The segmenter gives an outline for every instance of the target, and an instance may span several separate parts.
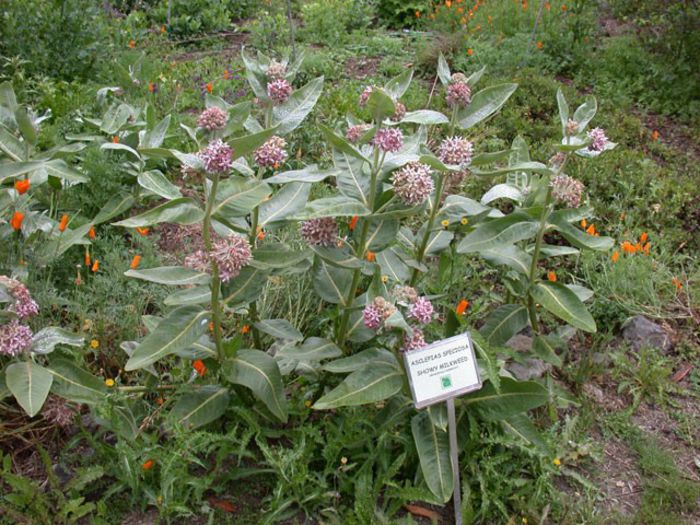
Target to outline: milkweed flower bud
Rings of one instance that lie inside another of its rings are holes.
[[[440,145],[438,151],[438,157],[443,163],[453,165],[461,165],[469,163],[471,161],[473,150],[473,144],[464,137],[453,136],[445,138]]]
[[[208,131],[214,131],[224,129],[228,120],[228,114],[223,110],[217,107],[210,107],[203,111],[198,118],[197,122],[197,126]]]
[[[301,223],[300,232],[302,237],[309,245],[320,246],[335,246],[338,236],[338,226],[334,218],[330,217],[311,219]]]
[[[77,413],[76,409],[70,405],[63,399],[54,395],[50,395],[47,399],[41,411],[42,417],[48,421],[60,427],[67,427],[71,425]]]
[[[410,307],[408,313],[409,318],[415,319],[417,321],[422,324],[427,324],[432,320],[432,316],[434,312],[434,309],[431,301],[423,297],[419,297]]]
[[[428,165],[417,162],[411,162],[394,172],[392,179],[393,184],[396,195],[406,204],[413,206],[422,203],[427,199],[434,189],[434,183],[430,173],[431,169]]]
[[[449,107],[454,107],[456,106],[461,107],[467,106],[471,101],[471,89],[466,82],[455,82],[448,85],[446,91],[446,101]]]
[[[568,119],[568,120],[565,127],[565,131],[567,136],[575,135],[578,131],[579,127],[579,123],[576,121],[572,119]]]
[[[19,319],[13,319],[8,323],[0,326],[0,355],[10,356],[11,357],[16,356],[25,351],[31,346],[33,334],[31,330],[28,326],[20,324]]]
[[[395,105],[395,111],[393,116],[392,117],[392,121],[397,122],[401,121],[405,115],[406,113],[406,108],[404,104],[400,102],[396,102]]]
[[[357,143],[364,134],[372,128],[372,126],[368,124],[357,124],[359,125],[354,125],[349,128],[346,133],[346,139],[351,143]]]
[[[8,309],[13,312],[22,320],[39,313],[38,304],[33,300],[27,287],[22,283],[14,279],[4,276],[0,276],[0,284],[6,288],[15,301]]]
[[[404,335],[403,342],[403,346],[401,347],[401,351],[406,352],[418,350],[426,346],[426,344],[422,330],[414,327],[412,336]]]
[[[247,239],[237,234],[233,234],[217,242],[213,245],[210,257],[216,262],[219,269],[219,274],[222,282],[226,282],[239,275],[241,269],[249,264],[252,257],[251,247]]]
[[[268,97],[272,100],[274,105],[280,105],[287,101],[293,91],[292,87],[287,80],[280,78],[268,83],[267,90]]]
[[[209,143],[207,147],[198,154],[204,165],[205,169],[208,173],[225,173],[229,171],[233,164],[233,151],[231,147],[220,139],[217,139]]]
[[[367,104],[369,97],[371,94],[374,88],[374,86],[366,86],[360,96],[358,102],[359,106],[363,107]]]
[[[268,78],[272,80],[283,79],[286,74],[286,66],[283,64],[275,60],[272,60],[269,65],[267,69],[267,74]]]
[[[287,146],[286,140],[278,136],[273,136],[268,140],[254,152],[254,160],[259,166],[268,167],[276,167],[285,162],[288,157],[287,153],[284,148]]]
[[[562,174],[553,178],[551,182],[552,190],[552,196],[557,200],[565,203],[570,207],[576,208],[580,205],[583,193],[585,187],[583,183],[567,175]]]
[[[588,132],[588,138],[592,141],[588,148],[591,151],[600,152],[604,150],[608,140],[603,129],[601,128],[595,128]]]
[[[417,291],[413,287],[405,285],[406,286],[398,286],[393,290],[392,294],[398,302],[402,302],[409,303],[414,303],[418,299],[418,295]]]
[[[367,305],[363,311],[363,319],[364,323],[368,328],[376,330],[382,326],[383,322],[387,319],[396,311],[396,307],[381,296],[377,296],[371,303]]]
[[[378,130],[372,140],[372,144],[377,147],[382,151],[387,152],[396,152],[400,150],[403,145],[403,135],[400,129],[393,128],[383,128]]]
[[[210,263],[208,255],[204,250],[196,250],[196,251],[186,256],[184,262],[184,266],[200,272],[209,272],[210,268]]]

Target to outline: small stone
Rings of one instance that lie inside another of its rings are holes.
[[[516,351],[521,352],[528,352],[531,350],[533,343],[533,338],[523,334],[517,334],[507,341],[506,346]]]
[[[510,363],[506,368],[520,381],[525,381],[538,379],[543,377],[552,367],[551,365],[539,359],[532,359],[528,358],[522,363]]]
[[[644,347],[657,349],[666,354],[672,350],[673,344],[669,336],[661,326],[640,315],[631,318],[624,323],[622,330],[624,340],[629,344],[634,351],[638,351]]]

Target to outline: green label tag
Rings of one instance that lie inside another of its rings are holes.
[[[441,377],[441,384],[443,389],[447,389],[453,386],[452,385],[451,377],[448,375],[446,376]]]

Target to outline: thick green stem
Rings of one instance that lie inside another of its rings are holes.
[[[440,172],[438,177],[434,200],[431,211],[421,243],[417,252],[416,257],[418,264],[422,264],[426,252],[432,230],[438,213],[446,178],[446,173]],[[412,287],[415,285],[421,272],[416,268],[414,268],[410,282]]]
[[[219,299],[219,293],[221,284],[218,265],[213,259],[210,262],[212,270],[211,283],[210,287],[211,291],[211,306],[214,336],[215,345],[219,359],[221,362],[225,357],[222,338],[221,323],[221,307]],[[213,175],[212,185],[208,194],[203,226],[203,239],[205,247],[208,252],[212,251],[211,230],[211,217],[219,181],[219,173]]]

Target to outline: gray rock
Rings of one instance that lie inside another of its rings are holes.
[[[528,352],[531,350],[533,342],[533,338],[526,335],[521,334],[517,334],[507,341],[506,346],[516,351],[521,352]]]
[[[542,378],[552,367],[551,365],[539,359],[534,359],[528,358],[522,363],[518,363],[514,362],[507,365],[507,369],[511,372],[516,379],[523,381],[533,380]]]
[[[664,353],[670,352],[673,348],[673,344],[669,336],[661,326],[640,315],[627,319],[622,328],[623,339],[637,352],[643,347],[654,348]]]

